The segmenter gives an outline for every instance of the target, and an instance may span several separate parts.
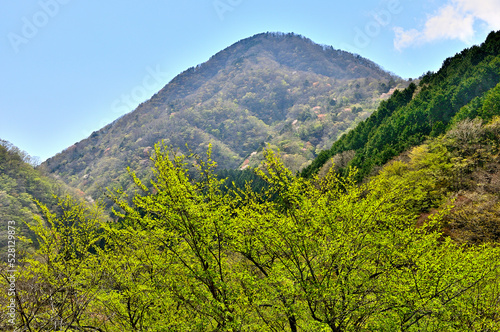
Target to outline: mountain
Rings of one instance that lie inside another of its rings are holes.
[[[344,132],[368,117],[382,99],[386,98],[399,87],[407,86],[407,82],[381,69],[378,65],[357,55],[314,43],[309,39],[293,34],[263,33],[238,42],[215,55],[206,62],[181,73],[150,99],[131,112],[45,162],[42,166],[72,186],[98,197],[106,186],[118,184],[126,188],[131,184],[125,169],[129,166],[139,172],[149,170],[149,155],[155,143],[161,140],[186,154],[189,148],[196,153],[204,153],[210,141],[213,146],[213,157],[221,169],[235,169],[258,165],[262,158],[261,149],[268,144],[280,150],[287,166],[296,171],[307,165],[316,153],[328,147]]]
[[[335,142],[330,149],[321,152],[311,165],[302,170],[301,175],[307,178],[318,172],[321,179],[333,166],[337,172],[346,176],[352,167],[358,169],[357,180],[365,182],[374,177],[392,188],[409,188],[414,201],[407,207],[419,216],[422,224],[431,213],[441,210],[444,216],[442,227],[444,234],[457,242],[469,245],[500,241],[500,113],[500,31],[490,33],[483,44],[466,49],[452,57],[445,60],[440,70],[435,73],[430,72],[423,76],[418,85],[412,84],[404,90],[395,92],[388,100],[381,103],[378,109],[365,121]]]
[[[412,83],[404,91],[396,91],[387,101],[383,101],[375,112],[365,121],[334,143],[331,148],[321,152],[311,165],[302,170],[302,176],[310,176],[320,170],[332,158],[337,161],[337,167],[347,169],[349,165],[360,169],[359,178],[363,178],[399,154],[422,143],[429,137],[436,137],[449,130],[461,120],[479,117],[487,122],[493,117],[500,114],[499,92],[500,88],[500,32],[491,32],[483,44],[466,49],[452,57],[445,60],[440,70],[435,73],[428,72],[420,81],[418,86]]]
[[[38,214],[38,209],[35,203],[36,200],[52,209],[56,203],[55,195],[62,196],[66,194],[78,195],[75,191],[70,189],[60,181],[58,181],[36,169],[34,162],[27,154],[8,142],[0,139],[0,220],[2,227],[0,231],[0,260],[4,260],[7,256],[8,230],[7,226],[12,225],[17,235],[32,236],[25,224],[33,224],[34,220],[34,214]],[[21,254],[21,248],[26,248],[19,240],[18,253]],[[82,197],[84,192],[79,192]]]
[[[112,194],[116,222],[108,222],[100,212],[82,203],[62,199],[54,213],[43,207],[41,215],[50,227],[32,228],[39,247],[28,256],[16,273],[16,329],[37,331],[59,329],[86,331],[171,331],[499,331],[500,220],[500,32],[492,32],[484,44],[467,49],[444,62],[438,73],[428,73],[417,83],[395,92],[365,121],[360,123],[323,153],[300,176],[284,166],[285,155],[266,148],[264,162],[255,172],[226,170],[224,174],[244,182],[252,174],[260,178],[266,189],[244,186],[235,191],[227,190],[211,159],[182,155],[157,143],[152,154],[155,174],[132,176],[137,189],[132,200],[119,191]],[[48,188],[39,170],[28,164],[29,158],[5,142],[0,147],[0,183],[13,199],[26,194],[43,197]],[[0,263],[0,287],[8,290],[12,281],[4,276],[9,266]],[[0,313],[0,329],[5,330],[11,311]],[[0,296],[0,305],[7,308],[12,302],[12,295]],[[102,174],[112,175],[112,163]],[[113,178],[105,178],[101,183],[112,184]],[[132,172],[146,166],[137,163]],[[188,164],[200,169],[191,173]],[[83,177],[90,181],[92,169]]]

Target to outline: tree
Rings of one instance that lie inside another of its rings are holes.
[[[245,302],[237,285],[233,268],[234,259],[228,250],[231,201],[221,191],[221,182],[213,172],[216,164],[210,158],[210,147],[207,161],[196,158],[197,166],[201,177],[199,182],[192,182],[186,170],[185,156],[177,155],[161,144],[155,146],[155,153],[153,159],[155,176],[151,183],[154,191],[150,190],[133,174],[135,183],[145,192],[145,196],[135,195],[132,206],[126,200],[115,197],[115,201],[123,211],[119,215],[129,227],[119,231],[114,243],[117,248],[121,248],[126,237],[139,249],[144,241],[148,245],[153,245],[160,258],[151,262],[151,268],[163,272],[168,265],[168,271],[164,279],[167,292],[162,293],[183,308],[184,312],[181,318],[185,329],[226,331],[237,329],[244,319],[243,313]]]
[[[119,222],[103,224],[86,208],[69,200],[60,201],[60,218],[42,207],[47,225],[41,221],[34,230],[40,240],[40,249],[21,270],[18,294],[20,326],[28,330],[131,331],[374,331],[463,331],[464,327],[472,331],[497,330],[500,326],[498,311],[500,249],[491,245],[473,247],[459,245],[443,235],[443,216],[449,215],[452,205],[444,206],[419,224],[416,211],[434,196],[440,180],[439,168],[449,160],[446,149],[416,148],[410,153],[410,163],[396,162],[375,177],[360,185],[355,183],[356,169],[348,169],[346,177],[339,176],[332,168],[322,179],[295,177],[272,149],[265,150],[265,160],[256,173],[266,184],[260,192],[254,191],[249,183],[244,187],[225,191],[221,189],[224,182],[215,175],[209,147],[206,159],[193,155],[184,156],[159,143],[152,157],[154,175],[148,185],[129,170],[138,190],[131,199],[118,189],[112,196],[119,208],[116,212]],[[188,159],[194,160],[197,175],[192,177],[188,171]]]
[[[103,276],[101,266],[106,263],[102,262],[103,252],[99,246],[102,235],[100,229],[101,213],[99,209],[91,209],[69,197],[58,200],[59,215],[51,213],[46,206],[39,203],[39,207],[43,218],[37,217],[37,225],[27,225],[36,234],[38,251],[23,260],[16,276],[16,286],[15,295],[17,314],[19,319],[17,327],[24,331],[57,331],[62,330],[99,331],[100,329],[91,324],[89,311],[92,306],[97,294],[102,290],[100,286]],[[6,281],[6,275],[2,273],[2,281]]]
[[[264,199],[247,192],[239,214],[239,236],[245,257],[262,272],[262,279],[272,286],[267,305],[276,304],[275,298],[289,305],[284,308],[288,318],[304,329],[319,329],[327,327],[332,331],[342,331],[379,329],[409,331],[423,324],[430,326],[460,326],[461,322],[452,315],[442,314],[460,307],[463,319],[475,305],[467,299],[470,290],[479,286],[489,288],[498,272],[498,267],[487,262],[498,255],[498,250],[484,248],[465,250],[448,240],[442,245],[440,224],[444,211],[430,218],[425,226],[415,227],[416,218],[411,207],[415,198],[412,186],[403,182],[392,186],[382,178],[377,178],[364,185],[357,186],[352,179],[354,172],[346,179],[342,179],[332,171],[317,186],[305,179],[293,177],[272,151],[267,151],[265,170],[258,172],[270,187]]]

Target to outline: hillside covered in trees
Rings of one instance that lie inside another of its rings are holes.
[[[441,69],[435,73],[430,72],[423,76],[418,86],[414,84],[402,91],[396,91],[389,100],[382,102],[376,111],[365,121],[359,124],[355,129],[344,135],[329,149],[321,152],[311,165],[302,170],[302,176],[308,176],[316,172],[333,156],[339,158],[343,154],[351,156],[349,160],[344,160],[343,166],[357,166],[360,170],[360,177],[365,176],[375,169],[411,147],[420,144],[428,137],[435,137],[449,129],[460,120],[478,117],[487,121],[496,115],[500,115],[499,93],[500,71],[500,32],[491,32],[484,44],[466,49],[453,57],[445,60]]]
[[[36,169],[37,161],[33,159],[27,154],[5,140],[0,140],[0,220],[2,227],[0,231],[0,259],[4,262],[7,254],[7,221],[13,221],[18,227],[19,233],[29,237],[33,235],[26,226],[26,224],[34,225],[34,215],[39,213],[35,200],[51,208],[57,204],[56,195],[61,196],[66,193],[70,193],[77,196],[76,191],[70,189],[63,183],[45,175]]]
[[[342,137],[300,174],[286,166],[286,156],[268,145],[258,168],[241,171],[221,170],[216,154],[216,143],[206,145],[205,150],[180,153],[167,141],[156,143],[148,154],[149,172],[133,163],[126,175],[136,190],[125,190],[113,184],[113,178],[108,178],[108,197],[116,206],[111,210],[99,204],[91,205],[66,197],[39,206],[36,221],[27,224],[36,248],[20,261],[15,277],[16,328],[29,331],[330,331],[334,332],[357,331],[472,331],[500,331],[500,32],[492,32],[484,43],[446,60],[438,73],[427,73],[420,81],[392,94],[373,114]],[[0,265],[0,287],[8,288],[8,265]],[[8,328],[7,310],[1,310],[0,329]],[[0,306],[7,309],[9,295],[0,293]],[[259,182],[241,184],[254,176]],[[30,174],[36,170],[24,165]],[[112,214],[113,220],[102,216]]]
[[[202,155],[210,141],[213,145],[213,155],[221,169],[238,169],[257,166],[263,158],[262,151],[267,144],[280,149],[285,165],[296,171],[307,165],[318,152],[330,146],[342,133],[367,117],[375,110],[380,100],[388,97],[396,87],[405,87],[408,83],[383,70],[374,63],[359,56],[329,47],[318,45],[306,38],[292,34],[264,33],[242,40],[215,55],[205,63],[187,70],[176,77],[149,100],[130,113],[45,162],[43,166],[68,184],[96,197],[102,197],[103,189],[113,183],[127,188],[132,184],[124,170],[128,167],[146,172],[150,169],[149,154],[156,143],[161,140],[187,154],[189,149]]]
[[[42,218],[29,228],[36,234],[39,250],[23,261],[16,274],[16,325],[19,329],[42,331],[394,331],[496,331],[500,328],[499,283],[500,274],[498,238],[457,237],[454,230],[464,224],[474,226],[475,216],[468,214],[461,220],[454,217],[470,209],[456,209],[451,201],[422,218],[419,212],[443,196],[440,187],[449,167],[448,161],[434,144],[412,151],[408,161],[389,165],[377,176],[360,185],[355,182],[356,170],[343,178],[332,169],[322,178],[307,179],[295,176],[272,150],[265,150],[266,160],[257,174],[269,187],[259,193],[250,188],[228,191],[220,190],[224,182],[214,174],[215,163],[210,156],[210,147],[206,158],[196,157],[196,167],[203,176],[195,181],[186,170],[186,158],[158,143],[152,157],[154,167],[153,188],[131,173],[138,190],[131,201],[119,190],[112,195],[118,207],[115,212],[119,222],[105,222],[99,218],[100,212],[66,198],[59,201],[60,212],[56,214],[41,206]],[[499,143],[499,120],[483,128],[479,123],[477,141],[487,143],[492,136]],[[6,267],[1,266],[0,285],[6,287]],[[450,144],[462,143],[460,135],[449,134]],[[7,307],[8,297],[4,293],[0,299],[3,307]],[[461,145],[464,150],[475,149],[474,145]],[[469,232],[479,234],[474,227],[468,227]]]

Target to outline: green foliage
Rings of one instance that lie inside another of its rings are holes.
[[[44,175],[42,171],[34,167],[37,163],[37,161],[7,141],[0,140],[0,220],[2,228],[0,231],[0,260],[5,262],[7,250],[5,249],[7,244],[7,221],[14,221],[17,226],[17,233],[31,238],[34,235],[24,223],[31,225],[36,224],[32,214],[39,212],[34,202],[37,200],[50,207],[54,206],[56,202],[54,195],[61,195],[70,191],[64,184]],[[30,249],[27,246],[18,247],[19,255],[22,251]]]
[[[91,330],[89,312],[97,293],[102,291],[103,269],[105,265],[105,255],[98,245],[103,233],[100,229],[101,210],[97,209],[91,209],[69,197],[58,201],[59,216],[50,212],[47,207],[39,203],[40,211],[43,217],[36,217],[37,223],[28,227],[36,234],[39,249],[34,253],[25,257],[21,262],[18,256],[19,265],[16,270],[15,296],[17,315],[17,329],[28,331],[63,331]],[[6,287],[8,273],[6,265],[2,265],[0,274],[2,287]],[[7,302],[7,294],[2,293],[2,306]]]
[[[216,171],[217,175],[220,179],[224,179],[224,183],[222,184],[223,190],[233,192],[237,190],[237,188],[245,188],[247,182],[251,187],[253,192],[259,192],[268,187],[267,186],[266,182],[257,175],[253,169],[247,168],[243,170],[230,170],[226,169]]]
[[[50,172],[59,176],[68,184],[83,191],[96,199],[104,199],[109,206],[113,202],[106,200],[104,188],[112,183],[133,192],[133,184],[124,171],[129,165],[144,177],[149,169],[149,153],[157,142],[163,140],[185,154],[194,153],[203,154],[209,142],[220,168],[229,169],[256,168],[263,159],[263,147],[270,144],[281,149],[284,163],[295,172],[308,165],[318,152],[328,147],[343,133],[359,122],[367,118],[376,107],[383,94],[378,87],[381,82],[388,89],[406,85],[406,82],[386,72],[370,61],[346,52],[318,45],[298,35],[261,34],[241,41],[219,53],[203,64],[180,74],[148,101],[142,104],[138,108],[44,163]]]
[[[121,223],[102,223],[98,219],[99,214],[68,200],[62,200],[58,217],[41,206],[46,225],[40,220],[35,230],[41,249],[20,268],[20,293],[37,281],[34,294],[25,293],[18,311],[26,314],[19,322],[19,328],[29,325],[35,330],[51,330],[110,331],[427,331],[499,330],[500,322],[498,311],[499,249],[490,245],[464,247],[443,236],[441,230],[453,206],[445,205],[422,224],[417,223],[418,209],[444,194],[439,190],[442,181],[447,181],[445,169],[451,157],[448,150],[436,143],[414,149],[410,154],[408,165],[402,162],[393,164],[376,177],[360,185],[355,183],[356,170],[350,169],[347,177],[341,177],[332,169],[322,178],[307,179],[294,176],[281,160],[278,154],[267,148],[264,163],[256,172],[267,185],[261,192],[253,191],[249,183],[245,188],[223,191],[224,180],[216,175],[210,146],[205,160],[194,155],[180,155],[162,144],[156,145],[151,160],[154,165],[150,186],[131,171],[131,177],[138,189],[131,202],[120,189],[113,196]],[[198,176],[194,180],[185,166],[193,157]]]
[[[456,123],[467,118],[472,119],[478,117],[486,121],[490,120],[494,117],[500,115],[500,83],[482,96],[477,97],[470,101],[467,105],[463,106],[460,110],[454,117],[452,121],[454,123]]]
[[[428,73],[422,77],[418,89],[413,83],[401,93],[396,93],[386,102],[382,102],[377,110],[365,121],[335,142],[330,149],[320,153],[310,166],[304,169],[301,174],[307,177],[317,172],[330,157],[348,150],[356,150],[356,156],[349,165],[360,168],[359,179],[365,177],[377,166],[381,166],[394,157],[414,146],[421,144],[429,136],[438,136],[453,124],[467,118],[480,117],[487,120],[498,114],[498,102],[500,74],[500,44],[498,40],[499,32],[492,32],[481,46],[476,46],[465,50],[455,56],[444,61],[442,68],[436,73]]]
[[[429,140],[424,144],[416,147],[384,166],[376,177],[391,186],[400,183],[408,184],[413,188],[412,199],[405,208],[421,214],[421,223],[430,210],[441,208],[451,200],[455,201],[455,207],[443,218],[446,222],[444,229],[445,233],[457,242],[469,245],[477,245],[483,243],[497,243],[500,239],[500,209],[498,192],[500,192],[500,161],[497,156],[500,150],[499,141],[499,121],[497,117],[485,125],[479,117],[473,120],[466,119],[454,125],[446,134]]]
[[[94,209],[68,198],[38,203],[41,216],[25,224],[38,248],[23,259],[16,276],[17,325],[20,329],[43,331],[468,331],[499,331],[500,260],[500,121],[499,116],[500,33],[491,33],[484,45],[470,48],[445,61],[439,72],[425,74],[419,84],[395,92],[375,113],[336,142],[329,151],[323,151],[300,178],[293,175],[319,147],[359,118],[369,106],[355,100],[391,90],[397,82],[380,83],[369,79],[314,76],[335,71],[319,54],[310,72],[290,76],[283,67],[301,67],[300,57],[277,56],[271,60],[251,53],[234,59],[237,50],[258,50],[264,45],[298,37],[290,35],[265,35],[239,43],[209,61],[220,64],[229,61],[237,70],[223,72],[242,90],[190,81],[190,77],[213,78],[221,73],[209,64],[185,72],[164,89],[186,98],[175,100],[162,92],[118,124],[111,125],[89,137],[92,144],[78,144],[59,156],[65,160],[52,168],[83,188],[103,187],[111,181],[122,186],[108,197],[115,205],[116,222],[106,222],[100,207]],[[33,207],[32,197],[44,192],[44,178],[25,163],[26,157],[4,145],[0,152],[0,203],[3,207],[13,205],[27,217]],[[212,155],[222,158],[220,164],[242,164],[243,171],[217,171]],[[160,128],[183,129],[152,148],[150,143],[164,131]],[[0,287],[7,287],[7,266],[0,265]],[[132,123],[150,128],[144,137],[132,131]],[[345,53],[323,48],[324,55],[349,59]],[[332,83],[344,80],[353,90],[335,90]],[[183,141],[190,141],[194,150],[171,150]],[[248,83],[238,70],[259,71]],[[356,76],[375,68],[359,58],[362,65]],[[128,178],[117,165],[130,165]],[[0,295],[0,305],[4,310],[9,298]],[[317,46],[298,38],[313,50]],[[154,165],[150,173],[144,169],[146,164]],[[103,158],[94,164],[92,154]],[[259,62],[273,64],[254,68]],[[126,136],[115,135],[125,128]],[[208,148],[206,159],[199,155]],[[206,137],[215,138],[213,146]],[[264,141],[272,142],[263,150]]]
[[[405,208],[416,213],[427,211],[431,208],[438,206],[445,200],[448,189],[451,185],[452,180],[451,169],[453,165],[451,161],[452,157],[446,147],[438,143],[434,143],[430,145],[423,145],[413,148],[408,155],[408,162],[398,160],[390,163],[383,168],[377,176],[383,183],[387,183],[387,186],[393,186],[397,184],[412,186],[412,195]]]

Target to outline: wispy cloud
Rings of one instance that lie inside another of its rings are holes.
[[[453,40],[460,40],[466,42],[471,42],[475,34],[474,25],[476,21],[484,22],[489,30],[495,30],[500,29],[500,1],[496,0],[450,0],[447,4],[443,6],[433,15],[428,16],[423,28],[406,30],[400,27],[394,28],[395,35],[394,46],[398,51],[411,46],[418,46],[429,42],[446,39]]]

